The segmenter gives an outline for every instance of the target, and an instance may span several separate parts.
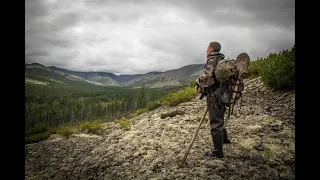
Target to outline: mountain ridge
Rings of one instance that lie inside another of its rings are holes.
[[[75,71],[62,68],[55,66],[45,66],[39,63],[32,63],[28,64],[25,64],[26,76],[31,74],[34,76],[46,77],[49,76],[48,73],[40,72],[34,69],[40,68],[40,69],[51,72],[50,78],[54,77],[55,73],[65,77],[65,79],[86,83],[88,83],[92,85],[105,86],[139,87],[144,85],[152,87],[173,86],[180,86],[187,85],[191,79],[195,78],[200,72],[203,68],[204,64],[192,64],[184,66],[180,68],[173,69],[164,71],[151,71],[147,73],[141,74],[133,74],[131,75],[127,74],[123,74],[117,75],[113,73],[108,72],[96,71]],[[50,83],[49,81],[45,83]],[[30,79],[31,77],[27,77]]]
[[[33,62],[34,63],[25,63],[25,66],[29,66],[32,65],[37,66],[44,67],[52,69],[62,70],[77,73],[81,73],[79,72],[88,73],[108,73],[112,74],[116,76],[131,76],[142,75],[149,74],[160,73],[164,73],[170,71],[178,70],[183,68],[193,66],[197,66],[202,65],[202,66],[206,65],[204,63],[194,64],[185,65],[179,68],[171,69],[163,71],[151,71],[146,73],[140,74],[142,73],[134,74],[121,74],[117,75],[114,73],[102,71],[82,71],[70,70],[66,68],[62,68],[57,66],[46,66],[42,64]]]

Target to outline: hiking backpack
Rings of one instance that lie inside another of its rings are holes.
[[[220,60],[215,61],[213,60],[209,60],[206,65],[204,70],[200,73],[200,77],[196,80],[197,85],[201,88],[200,89],[199,93],[202,93],[202,97],[207,94],[208,87],[212,86],[213,84],[218,83],[220,87],[216,89],[215,92],[216,95],[221,98],[221,101],[223,105],[228,106],[231,102],[232,93],[235,92],[234,88],[236,85],[238,78],[239,72],[237,68],[236,61],[232,59],[222,59]],[[236,101],[240,98],[241,94],[239,94],[243,89],[244,87],[242,82],[240,79],[239,83],[236,99],[235,98]]]
[[[231,102],[232,104],[232,94],[235,92],[236,96],[234,101],[236,101],[240,98],[241,94],[241,92],[244,88],[243,81],[239,79],[239,70],[238,72],[236,61],[232,59],[225,59],[218,62],[216,67],[214,71],[216,83],[220,83],[220,87],[215,91],[215,94],[219,96],[221,99],[222,104],[228,107]],[[238,85],[237,91],[236,93],[235,90],[236,85]]]
[[[223,60],[219,60],[215,61],[209,60],[206,65],[204,69],[200,74],[199,78],[196,81],[197,85],[201,87],[202,88],[207,88],[212,85],[216,83],[223,84],[228,84],[232,86],[236,84],[236,80],[238,79],[239,71],[237,70],[237,66],[234,59],[223,59]]]

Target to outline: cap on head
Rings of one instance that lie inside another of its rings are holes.
[[[221,48],[221,46],[219,42],[212,42],[208,45],[212,48],[213,48],[213,52],[220,52]]]

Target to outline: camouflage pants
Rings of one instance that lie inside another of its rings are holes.
[[[209,115],[210,121],[210,125],[211,129],[210,129],[213,141],[214,147],[214,149],[221,150],[222,152],[223,136],[224,114],[224,113],[226,109],[222,104],[221,102],[221,98],[219,96],[215,95],[214,91],[210,91],[207,95],[207,104]]]

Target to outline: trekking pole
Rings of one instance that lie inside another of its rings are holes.
[[[199,124],[198,128],[197,128],[192,140],[191,141],[187,150],[180,165],[180,167],[183,167],[185,163],[186,159],[193,144],[197,136],[199,130],[204,120],[208,110],[208,108],[206,108],[206,110],[202,118],[202,119]]]
[[[242,101],[242,95],[240,98],[240,106],[239,113],[241,116],[242,112],[241,114]]]

